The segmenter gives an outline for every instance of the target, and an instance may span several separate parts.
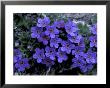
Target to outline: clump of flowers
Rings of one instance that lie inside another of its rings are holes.
[[[28,58],[23,58],[22,53],[21,54],[20,50],[16,49],[14,49],[14,61],[15,69],[19,72],[24,72],[26,70],[24,69],[29,69],[30,66],[28,60],[29,62]]]
[[[31,69],[31,66],[32,64],[36,66],[40,65],[41,67],[42,65],[45,66],[47,70],[48,69],[48,67],[50,72],[50,68],[57,69],[55,68],[61,64],[66,65],[68,62],[69,64],[69,68],[74,69],[79,69],[82,74],[85,74],[92,71],[92,70],[97,63],[97,24],[89,25],[88,28],[88,33],[86,36],[81,33],[82,30],[79,28],[78,23],[76,23],[69,19],[67,20],[62,19],[60,20],[56,20],[52,22],[51,23],[51,19],[48,17],[46,17],[40,18],[38,16],[36,24],[30,28],[31,32],[30,34],[31,38],[31,40],[35,40],[35,42],[34,43],[39,46],[35,46],[35,47],[31,53],[30,59],[28,58],[23,58],[22,54],[18,49],[14,49],[14,61],[15,69],[20,72],[24,72],[27,69]],[[34,61],[31,63],[29,63],[29,61]]]

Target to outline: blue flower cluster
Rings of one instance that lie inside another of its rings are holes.
[[[15,40],[14,49],[14,57],[13,55],[14,61],[14,73],[20,75],[28,74],[33,75],[59,75],[68,75],[69,73],[68,72],[72,71],[70,74],[75,75],[83,74],[83,75],[87,74],[88,75],[92,74],[96,74],[97,66],[97,22],[91,22],[93,21],[93,17],[91,15],[89,20],[91,20],[90,23],[83,19],[82,18],[78,19],[66,17],[61,16],[60,18],[58,14],[49,14],[44,15],[36,13],[32,14],[24,14],[20,13],[22,14],[15,14],[14,17],[14,42]],[[57,15],[56,16],[56,17],[53,16]]]
[[[34,59],[38,62],[36,63],[46,64],[46,66],[50,66],[55,64],[56,60],[59,63],[61,63],[70,59],[69,56],[72,56],[73,59],[71,59],[72,64],[71,67],[74,68],[78,68],[84,73],[90,71],[94,66],[97,62],[97,55],[96,51],[93,50],[96,49],[97,49],[97,25],[95,24],[89,27],[90,36],[84,36],[80,34],[80,29],[78,27],[77,23],[73,22],[74,21],[69,20],[66,22],[63,20],[58,20],[51,23],[51,19],[50,21],[49,17],[45,17],[43,18],[38,18],[37,24],[31,28],[31,37],[34,38],[35,38],[39,41],[37,42],[43,43],[41,44],[42,46],[40,47],[38,47],[35,49],[35,53],[33,55],[33,59]],[[86,40],[88,40],[88,42],[86,45],[85,41]],[[88,44],[89,44],[87,48],[86,46]],[[48,62],[50,63],[47,63]]]
[[[22,54],[19,49],[14,49],[14,59],[15,69],[19,70],[17,71],[19,72],[21,72],[26,71],[24,70],[30,68],[30,66],[28,62],[29,61],[28,58],[23,58]]]

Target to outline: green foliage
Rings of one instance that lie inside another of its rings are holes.
[[[97,23],[97,15],[96,15],[92,17],[91,21],[93,24]]]
[[[78,26],[78,27],[80,30],[80,34],[84,36],[89,36],[90,35],[89,26],[88,28],[87,24],[83,24],[79,23]]]

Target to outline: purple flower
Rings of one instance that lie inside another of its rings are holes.
[[[33,58],[38,60],[36,61],[39,63],[43,62],[42,61],[45,57],[44,53],[44,49],[42,49],[36,48],[35,51],[36,51],[34,55],[33,53]]]
[[[93,46],[97,47],[97,36],[91,36],[89,37],[90,43],[90,47],[95,47]]]
[[[75,33],[79,30],[77,26],[74,22],[70,21],[68,21],[65,25],[66,32],[72,36],[75,36]]]
[[[42,33],[43,29],[39,27],[35,26],[33,27],[31,27],[31,33],[32,31],[31,36],[33,38],[39,38],[41,33]]]
[[[59,48],[57,54],[56,54],[58,58],[58,62],[61,63],[62,63],[64,59],[65,62],[68,58],[66,54],[66,52],[61,51],[61,48]]]
[[[52,60],[55,60],[56,52],[55,48],[52,48],[48,46],[46,46],[45,51],[47,52],[44,54]]]
[[[79,47],[85,47],[85,44],[83,36],[78,44]]]
[[[14,56],[14,63],[15,63],[19,60],[23,58],[16,56]]]
[[[59,47],[59,43],[63,42],[62,41],[62,39],[60,37],[59,39],[57,35],[55,38],[51,38],[50,41],[50,47],[53,47],[58,48]]]
[[[74,50],[72,50],[72,55],[75,55],[76,59],[77,58],[82,55],[84,54],[84,47],[75,46]]]
[[[95,36],[97,33],[97,24],[94,24],[91,28],[90,26],[90,30]]]
[[[91,64],[86,63],[85,59],[81,56],[78,58],[74,58],[72,59],[73,65],[72,63],[72,68],[76,68],[76,67],[80,68],[81,72],[85,73],[89,71],[93,68],[93,65]]]
[[[62,44],[61,50],[67,52],[65,53],[70,54],[72,49],[74,49],[75,45],[73,44],[69,41],[62,41],[61,45]]]
[[[93,52],[90,48],[88,51],[84,56],[85,60],[86,58],[87,63],[92,64],[96,64],[97,62],[97,56],[96,52]]]
[[[72,61],[73,62],[72,67],[74,68],[79,67],[79,68],[83,66],[85,63],[86,65],[86,62],[83,57],[78,57],[80,58],[73,58]]]
[[[60,20],[58,21],[57,21],[53,24],[55,24],[57,28],[64,28],[65,27],[65,23],[64,20]]]
[[[50,67],[56,63],[48,57],[46,57],[46,58],[42,60],[42,64],[44,64],[48,67]]]
[[[69,40],[73,43],[79,43],[82,37],[83,36],[75,34],[75,36],[67,35],[68,39]]]
[[[80,68],[81,72],[85,73],[93,69],[93,65],[91,64],[83,64]]]
[[[47,36],[44,32],[42,33],[41,34],[41,35],[38,39],[39,42],[43,42],[44,45],[47,45],[48,43],[49,38],[50,40],[49,36]]]
[[[22,54],[19,49],[14,49],[14,56],[20,57],[21,59],[22,55]]]
[[[14,49],[14,63],[15,63],[20,59],[22,58],[22,54],[19,49]]]
[[[19,72],[22,72],[26,70],[24,69],[28,69],[30,66],[28,62],[28,58],[21,58],[23,59],[19,59],[15,64],[15,68],[17,68]]]
[[[59,30],[57,29],[56,28],[53,24],[52,26],[47,26],[46,29],[45,33],[46,35],[50,35],[51,38],[55,38],[55,34],[59,34]]]
[[[44,19],[39,18],[37,24],[38,27],[45,27],[49,25],[50,21],[51,20],[47,17],[42,18]]]

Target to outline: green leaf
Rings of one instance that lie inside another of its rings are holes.
[[[78,26],[78,27],[80,30],[80,34],[84,36],[90,35],[89,26],[88,28],[87,24],[83,24],[79,23]]]

